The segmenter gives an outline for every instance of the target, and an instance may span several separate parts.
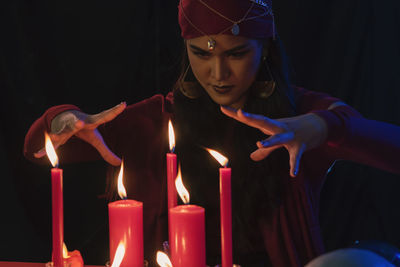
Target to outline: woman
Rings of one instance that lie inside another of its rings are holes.
[[[218,199],[218,164],[205,152],[204,147],[216,149],[228,157],[233,171],[232,183],[233,205],[233,238],[234,262],[246,266],[303,266],[324,251],[318,222],[319,194],[327,171],[336,159],[353,160],[400,174],[399,166],[393,156],[400,151],[400,142],[394,138],[400,131],[399,127],[366,119],[338,99],[292,86],[287,73],[287,65],[275,31],[273,13],[269,2],[244,0],[228,1],[182,0],[179,5],[179,21],[186,50],[183,55],[182,74],[172,92],[166,96],[158,95],[129,106],[124,103],[96,115],[87,115],[71,104],[51,108],[33,124],[26,137],[25,156],[33,160],[43,157],[43,132],[48,130],[64,162],[84,161],[103,158],[113,166],[118,166],[124,157],[127,193],[133,198],[144,202],[144,222],[145,258],[151,261],[167,235],[165,155],[168,149],[166,132],[168,119],[172,117],[176,132],[177,143],[176,152],[181,163],[184,180],[191,193],[192,202],[206,208],[207,265],[220,264],[220,243]],[[369,133],[363,132],[365,128],[371,129]],[[114,193],[114,187],[108,191]]]

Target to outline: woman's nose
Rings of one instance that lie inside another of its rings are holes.
[[[222,81],[226,80],[229,76],[230,72],[229,67],[224,59],[217,57],[215,57],[212,63],[211,70],[212,78],[216,81]]]

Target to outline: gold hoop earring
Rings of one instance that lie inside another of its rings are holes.
[[[196,81],[186,81],[186,79],[190,66],[190,64],[188,64],[188,65],[183,76],[180,81],[180,86],[179,88],[182,93],[183,94],[187,97],[191,99],[194,99],[199,98],[202,92],[202,88],[200,84]]]
[[[252,92],[255,96],[260,98],[265,99],[272,95],[275,89],[276,85],[275,81],[273,80],[266,61],[268,53],[265,49],[263,52],[262,60],[261,64],[267,68],[268,75],[269,75],[271,80],[269,80],[255,81],[252,86]]]
[[[267,99],[268,97],[272,95],[275,90],[276,85],[274,81],[255,81],[252,86],[252,91],[255,96],[263,99]]]

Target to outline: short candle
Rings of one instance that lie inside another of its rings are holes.
[[[189,194],[183,185],[180,168],[175,182],[177,190],[185,205],[179,205],[169,210],[170,216],[170,233],[171,237],[170,242],[171,259],[174,267],[185,267],[189,266],[194,267],[206,267],[205,256],[205,211],[202,207],[194,205],[188,205],[189,201]]]
[[[110,258],[114,258],[117,248],[121,242],[123,242],[126,253],[119,267],[143,267],[144,262],[143,251],[143,203],[135,200],[126,199],[126,191],[122,184],[123,168],[123,164],[122,162],[120,173],[118,177],[118,192],[122,200],[115,201],[108,204],[109,216],[109,226],[110,248]]]

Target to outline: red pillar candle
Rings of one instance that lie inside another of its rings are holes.
[[[205,212],[204,208],[194,205],[179,205],[170,210],[171,235],[173,239],[170,242],[170,250],[173,267],[184,267],[188,266],[195,267],[206,267],[205,258]]]
[[[108,204],[109,216],[109,227],[110,249],[110,258],[114,258],[118,246],[122,241],[124,245],[126,253],[119,267],[143,267],[144,262],[143,251],[143,203],[135,200],[126,199],[126,191],[122,184],[123,168],[123,164],[121,164],[121,170],[118,179],[118,193],[122,199]]]
[[[221,255],[222,267],[232,267],[233,263],[232,256],[232,221],[231,198],[231,169],[226,167],[228,163],[228,159],[216,151],[215,150],[207,149],[208,151],[224,168],[220,168],[220,214],[221,236]]]
[[[173,267],[185,267],[189,266],[194,267],[206,267],[205,256],[205,212],[204,208],[194,205],[179,205],[169,210],[170,214],[170,233],[172,238],[170,240],[170,253]],[[183,185],[181,175],[179,169],[176,181],[176,186],[179,194],[185,204],[189,202],[189,195]]]
[[[45,147],[46,153],[54,168],[52,168],[51,172],[52,206],[52,259],[54,267],[64,267],[63,258],[63,238],[64,240],[63,225],[63,173],[62,169],[57,168],[58,164],[58,158],[49,136],[45,132]]]
[[[142,215],[143,203],[135,200],[126,199],[124,200],[119,200],[108,204],[109,214],[109,226],[110,248],[110,259],[114,258],[118,246],[121,240],[125,244],[126,254],[120,265],[122,267],[143,267],[144,262],[143,251],[143,222]]]

